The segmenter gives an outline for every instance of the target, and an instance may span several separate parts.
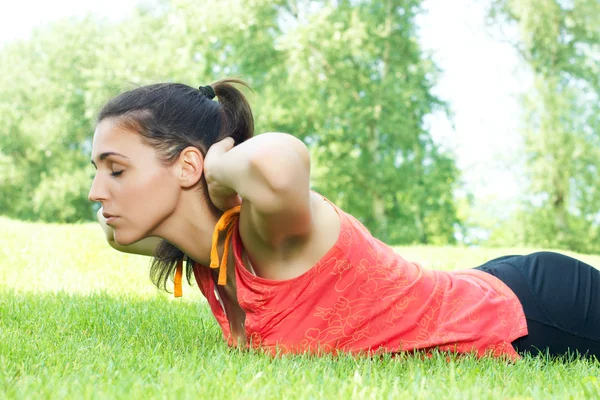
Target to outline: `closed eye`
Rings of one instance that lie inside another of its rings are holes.
[[[114,177],[121,175],[123,172],[123,170],[119,171],[113,171],[111,172],[111,176],[115,176]]]

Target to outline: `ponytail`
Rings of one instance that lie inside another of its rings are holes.
[[[220,136],[215,142],[222,140],[228,137],[232,137],[236,145],[241,143],[253,136],[254,132],[254,121],[252,112],[249,104],[243,93],[238,90],[234,85],[235,84],[243,86],[251,90],[248,84],[243,81],[232,78],[228,78],[216,82],[211,85],[218,100],[221,105],[222,120]]]

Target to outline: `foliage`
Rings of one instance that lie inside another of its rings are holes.
[[[314,163],[313,186],[363,221],[379,238],[399,243],[452,243],[457,220],[453,195],[459,173],[451,156],[442,151],[423,127],[423,117],[445,105],[431,94],[437,69],[417,44],[414,19],[419,10],[420,0],[353,1],[259,0],[214,0],[197,3],[187,0],[160,1],[155,8],[140,8],[132,18],[113,24],[89,18],[82,20],[65,20],[35,34],[29,41],[12,44],[0,52],[0,127],[0,190],[7,195],[0,200],[1,213],[18,218],[69,222],[93,218],[92,208],[86,201],[88,176],[93,173],[88,161],[94,117],[101,104],[115,94],[134,85],[168,80],[200,85],[232,74],[250,82],[258,96],[251,96],[256,114],[257,131],[287,131],[303,139],[311,149]]]
[[[600,3],[596,0],[579,0],[567,2],[556,0],[493,0],[492,16],[494,20],[517,28],[520,38],[514,45],[533,72],[533,85],[523,100],[524,114],[524,130],[530,187],[523,207],[510,226],[520,220],[525,244],[547,245],[588,252],[600,252],[600,211],[600,121],[598,117],[600,105]]]
[[[72,221],[85,217],[90,218],[90,205],[85,205],[85,178],[91,175],[88,157],[92,113],[88,101],[89,84],[86,73],[97,61],[96,53],[90,51],[99,41],[101,31],[100,26],[86,19],[75,23],[56,24],[51,30],[36,32],[31,41],[11,44],[0,52],[0,163],[0,190],[4,194],[0,199],[0,209],[4,214],[22,218],[42,217],[48,220]],[[51,199],[53,188],[68,190],[62,195],[67,201],[66,207],[75,206],[75,211],[62,212],[62,204]],[[69,174],[74,178],[64,181]]]
[[[453,243],[454,225],[457,221],[453,195],[458,174],[453,159],[442,152],[422,126],[424,116],[443,106],[431,93],[436,70],[432,62],[423,55],[416,38],[414,19],[421,1],[408,0],[354,1],[324,2],[316,13],[297,6],[289,9],[287,18],[293,25],[279,43],[291,65],[285,86],[293,95],[286,96],[285,100],[292,100],[286,108],[298,107],[304,111],[295,115],[295,130],[312,148],[317,167],[313,174],[316,188],[362,220],[377,237],[396,243]]]

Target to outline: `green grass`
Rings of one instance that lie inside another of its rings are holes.
[[[178,300],[156,290],[148,279],[149,259],[115,252],[106,245],[99,227],[92,225],[57,225],[24,223],[0,218],[0,399],[153,399],[174,398],[347,399],[414,398],[457,399],[600,398],[600,363],[583,360],[564,361],[530,357],[513,363],[492,359],[480,359],[434,354],[433,358],[405,355],[375,358],[289,356],[274,358],[255,352],[243,352],[226,347],[216,324],[197,288],[184,286],[184,297]],[[447,269],[472,267],[498,255],[530,252],[534,249],[475,249],[428,247],[398,247],[405,258],[422,261],[428,267]],[[577,256],[593,265],[600,266],[600,257]]]

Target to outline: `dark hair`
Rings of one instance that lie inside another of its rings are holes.
[[[244,95],[233,84],[249,87],[244,81],[229,78],[218,81],[210,85],[219,101],[214,101],[205,94],[207,90],[201,90],[179,83],[163,83],[144,86],[125,92],[110,100],[101,110],[97,118],[97,123],[112,117],[120,127],[139,133],[142,137],[143,142],[156,149],[159,159],[167,165],[172,164],[186,147],[193,146],[198,148],[204,156],[212,144],[228,137],[232,137],[237,145],[253,136],[254,122],[250,106]],[[178,262],[186,255],[175,246],[164,240],[156,249],[150,270],[150,278],[157,287],[165,290],[168,279],[173,276]],[[200,184],[200,198],[207,203],[216,216],[222,213],[209,200],[207,185],[203,175]],[[188,283],[191,283],[192,263],[187,256],[186,273]]]

